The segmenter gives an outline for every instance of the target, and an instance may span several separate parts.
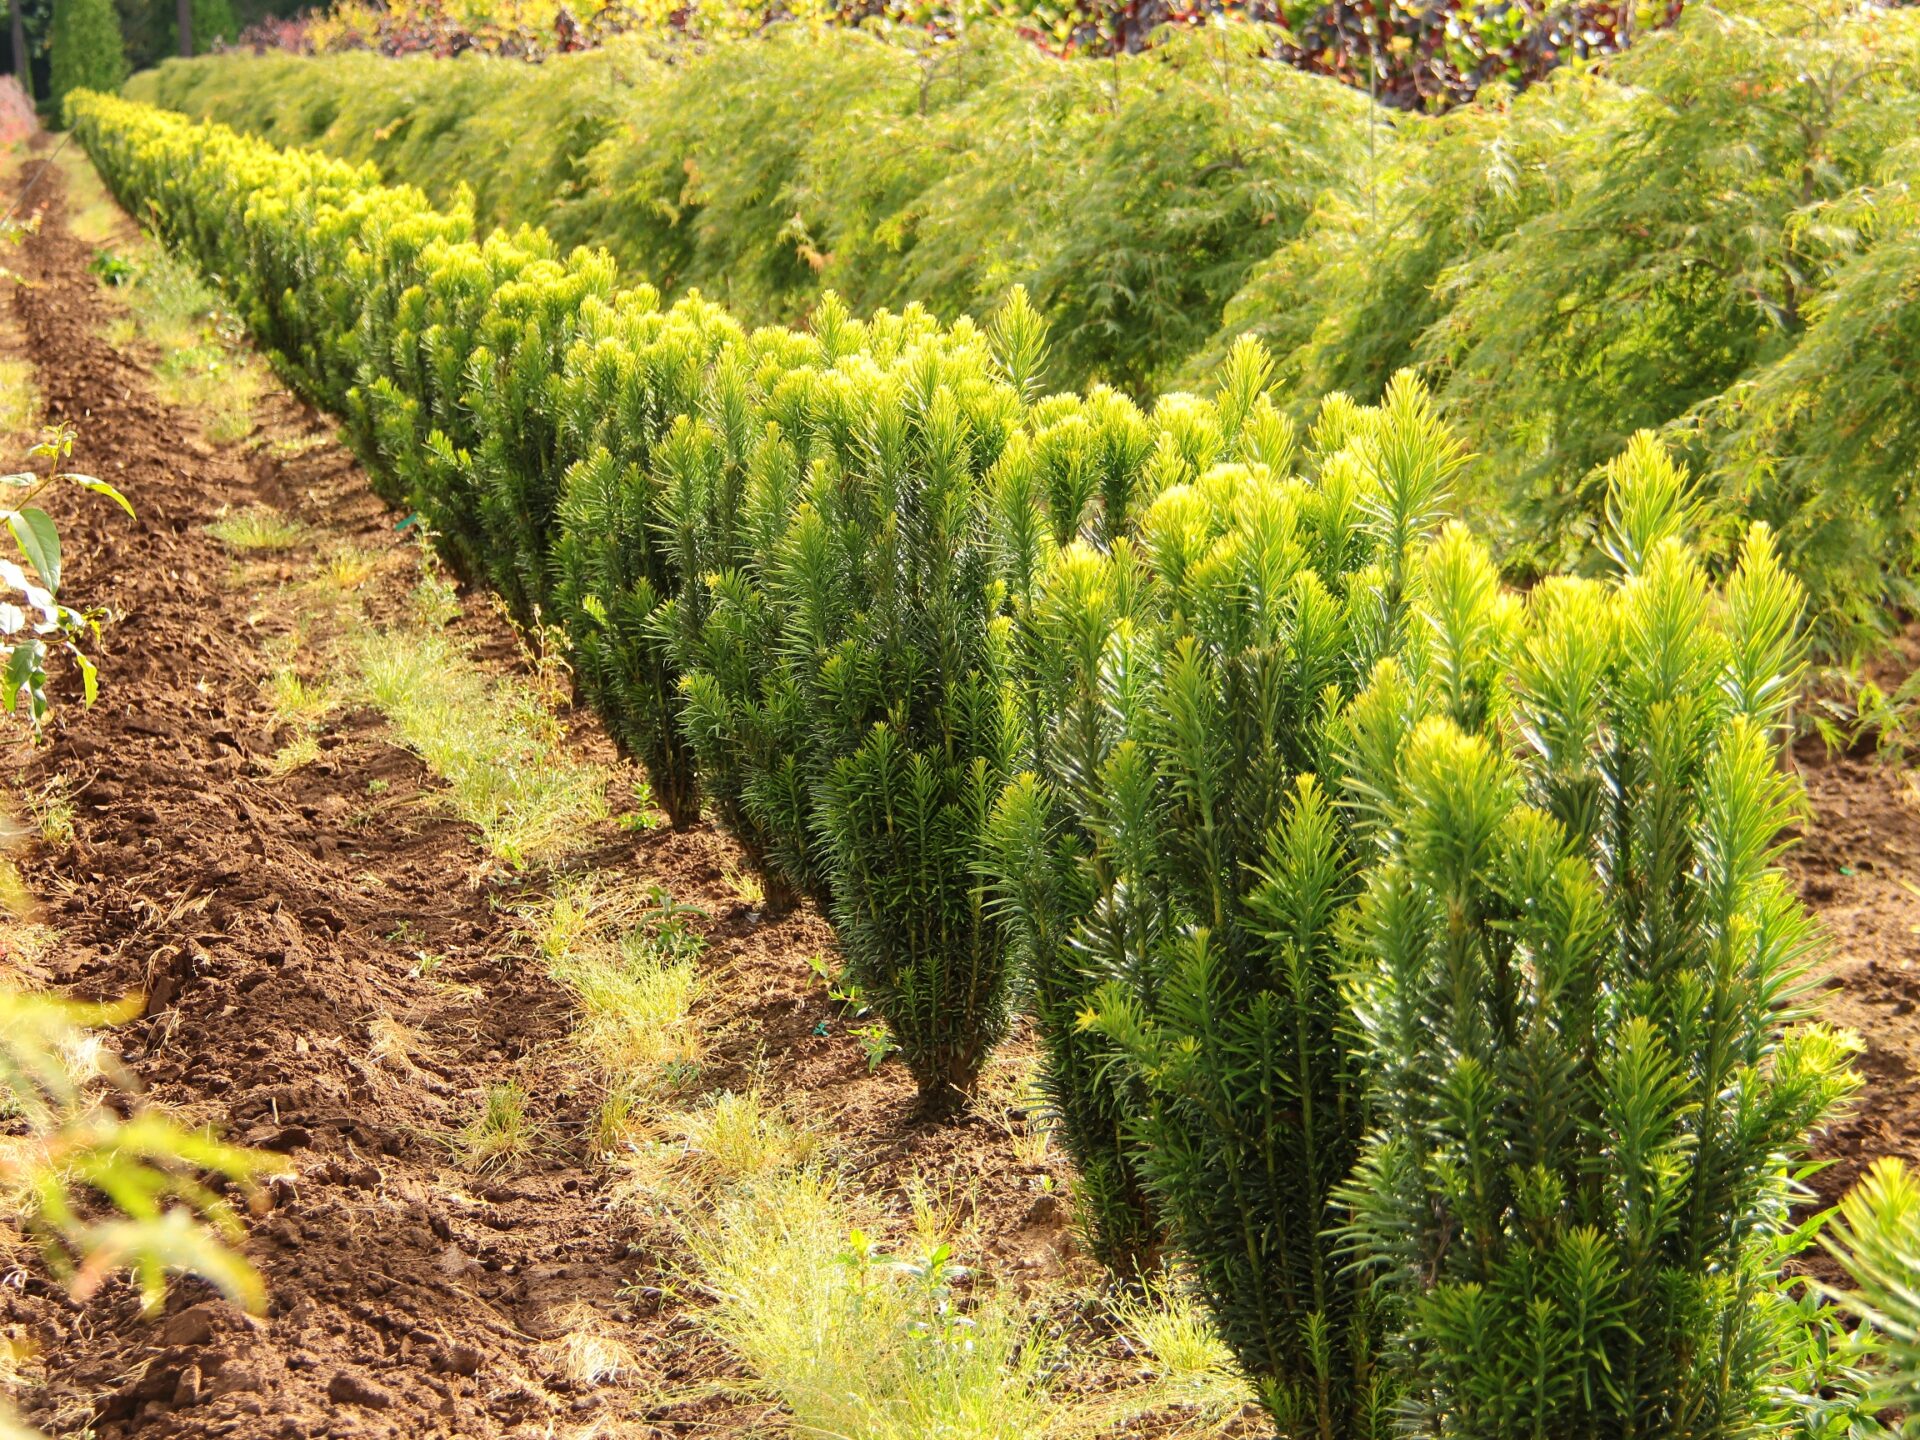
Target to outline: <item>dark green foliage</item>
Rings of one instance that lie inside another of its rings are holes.
[[[763,874],[769,906],[784,911],[800,893],[825,903],[825,875],[816,863],[807,820],[810,779],[805,765],[803,701],[791,675],[778,663],[781,602],[756,588],[745,569],[749,556],[764,555],[787,523],[800,480],[794,447],[775,429],[735,432],[730,443],[707,425],[682,419],[663,449],[665,532],[662,540],[687,583],[661,617],[681,689],[681,726],[695,754],[704,794]],[[736,388],[742,378],[736,370],[727,379]]]
[[[577,250],[565,260],[538,252],[531,240],[547,238],[535,230],[524,247],[535,256],[494,291],[467,360],[466,404],[471,408],[479,439],[472,456],[487,577],[522,623],[531,623],[545,610],[549,587],[549,559],[568,456],[561,446],[560,413],[561,362],[573,339],[581,308],[589,298],[606,299],[614,289],[615,270],[605,253]]]
[[[1046,1079],[1082,1172],[1096,1249],[1124,1270],[1151,1265],[1161,1224],[1196,1273],[1224,1335],[1286,1436],[1386,1434],[1388,1396],[1373,1362],[1374,1318],[1331,1242],[1332,1194],[1356,1158],[1367,1106],[1343,1033],[1336,918],[1356,892],[1355,854],[1324,777],[1339,773],[1330,745],[1340,706],[1398,641],[1406,577],[1459,458],[1415,383],[1403,381],[1378,413],[1335,400],[1316,426],[1305,475],[1294,475],[1294,433],[1267,396],[1268,359],[1256,345],[1236,349],[1214,402],[1165,400],[1138,539],[1071,547],[1046,570],[1028,620],[1024,670],[1040,715],[1034,748],[1039,771],[1008,788],[996,813],[990,864],[1028,957],[1048,1060]]]
[[[1285,1435],[1385,1435],[1389,1395],[1373,1359],[1380,1336],[1366,1296],[1333,1248],[1333,1195],[1355,1157],[1368,1106],[1346,1040],[1335,922],[1357,884],[1352,844],[1325,777],[1338,776],[1331,723],[1377,659],[1398,645],[1405,583],[1460,457],[1412,381],[1401,382],[1376,414],[1335,403],[1316,426],[1308,480],[1287,477],[1290,437],[1259,401],[1262,366],[1240,351],[1228,410],[1253,417],[1245,458],[1260,470],[1217,469],[1161,496],[1142,524],[1141,553],[1154,578],[1148,622],[1117,636],[1111,666],[1118,724],[1082,824],[1096,839],[1095,860],[1108,874],[1085,943],[1110,974],[1094,1010],[1145,1101],[1135,1120],[1137,1160],[1175,1242],[1190,1260],[1226,1337]]]
[[[1059,793],[1097,788],[1097,778],[1080,767],[1105,738],[1110,719],[1100,677],[1111,632],[1132,600],[1130,568],[1114,568],[1080,536],[1128,553],[1125,540],[1158,487],[1193,479],[1196,464],[1222,447],[1215,408],[1170,397],[1150,420],[1121,395],[1103,391],[1079,403],[1045,402],[1029,442],[1012,446],[996,477],[1015,611],[1018,682],[1032,769],[1018,776],[998,799],[986,838],[986,868],[1018,954],[1045,1059],[1039,1076],[1060,1135],[1075,1162],[1077,1207],[1083,1232],[1102,1263],[1131,1278],[1152,1272],[1162,1239],[1126,1140],[1128,1103],[1102,1040],[1083,1029],[1082,1016],[1104,974],[1082,951],[1079,929],[1094,904],[1095,874],[1087,863],[1085,839]]]
[[[241,29],[231,0],[191,0],[191,35],[195,54],[204,54],[215,50],[220,43],[232,43]],[[157,51],[152,59],[179,54],[178,3],[168,3],[163,7],[160,24],[156,28]]]
[[[930,1111],[944,1111],[964,1097],[1005,1022],[1008,990],[1004,939],[975,872],[981,827],[1019,749],[985,477],[1022,417],[1019,393],[995,379],[983,337],[966,325],[944,337],[923,313],[856,326],[832,311],[820,329],[820,368],[790,371],[762,407],[737,366],[724,370],[712,419],[682,429],[668,443],[669,514],[691,518],[685,554],[720,548],[735,568],[715,572],[695,603],[710,607],[689,648],[687,727],[702,755],[722,741],[735,762],[720,782],[789,886],[824,897],[839,933],[849,973],[887,1021]],[[755,543],[729,546],[714,528],[751,527]]]
[[[1777,1423],[1775,1384],[1795,1346],[1793,1313],[1773,1292],[1792,1232],[1793,1174],[1814,1128],[1850,1088],[1849,1041],[1801,1019],[1814,931],[1776,862],[1799,793],[1777,758],[1799,663],[1799,589],[1783,572],[1764,526],[1750,531],[1727,587],[1716,592],[1686,542],[1685,482],[1647,435],[1611,471],[1609,548],[1618,568],[1607,580],[1549,580],[1520,607],[1500,593],[1487,555],[1457,529],[1434,548],[1420,587],[1419,637],[1352,708],[1352,780],[1383,850],[1356,922],[1353,991],[1376,1112],[1365,1155],[1343,1197],[1355,1212],[1348,1243],[1376,1278],[1405,1339],[1390,1352],[1402,1372],[1415,1434],[1495,1440],[1538,1435],[1736,1437]]]
[[[613,304],[590,302],[583,310],[566,363],[560,396],[561,432],[566,453],[585,455],[567,469],[555,563],[555,610],[568,627],[576,676],[623,748],[641,758],[652,780],[654,794],[676,826],[697,821],[700,801],[693,752],[676,718],[678,673],[662,623],[664,609],[686,584],[663,541],[662,473],[672,466],[654,459],[676,418],[698,409],[714,357],[743,340],[740,331],[715,307],[689,303],[662,313],[650,291],[622,293]]]
[[[57,115],[67,94],[82,89],[113,91],[127,78],[129,70],[117,14],[111,0],[55,0],[47,41],[51,57],[50,96]]]
[[[1004,382],[977,328],[942,329],[922,310],[855,325],[829,302],[810,337],[774,330],[749,337],[696,297],[662,313],[651,290],[612,294],[611,262],[594,251],[559,259],[543,231],[465,238],[466,215],[436,216],[417,192],[380,187],[370,173],[96,97],[88,98],[85,138],[125,196],[154,205],[166,230],[206,263],[243,278],[240,298],[284,369],[311,393],[344,407],[389,490],[414,502],[456,564],[491,581],[525,620],[552,608],[578,647],[582,684],[648,769],[677,822],[698,814],[689,751],[712,761],[710,791],[756,855],[829,905],[853,972],[883,1013],[934,1110],[963,1095],[1006,1021],[1005,944],[976,872],[979,831],[1019,748],[986,476],[1025,417],[1022,393]],[[761,646],[747,671],[724,664],[727,638],[742,627]],[[1008,364],[1034,364],[1037,323],[1022,302],[1027,337],[1009,339]],[[772,746],[754,745],[762,693],[777,701]],[[686,727],[671,703],[685,689]],[[719,692],[718,719],[701,706]]]

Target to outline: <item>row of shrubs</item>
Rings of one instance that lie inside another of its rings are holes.
[[[1081,386],[1093,377],[1145,395],[1212,337],[1224,307],[1256,263],[1299,233],[1323,193],[1362,194],[1373,128],[1387,136],[1392,121],[1351,88],[1262,59],[1265,31],[1241,25],[1171,36],[1154,50],[1100,62],[1059,62],[1004,28],[987,26],[925,51],[845,28],[781,26],[762,38],[695,47],[635,38],[533,67],[480,58],[224,56],[170,64],[136,78],[127,94],[289,145],[313,145],[352,160],[374,159],[390,178],[419,185],[444,206],[470,185],[482,224],[541,224],[563,245],[601,246],[670,297],[697,287],[749,323],[795,323],[831,288],[859,314],[919,302],[944,321],[989,314],[1021,284],[1050,322],[1054,384]]]
[[[1743,0],[1692,11],[1600,67],[1569,67],[1516,98],[1491,95],[1439,118],[1389,114],[1339,84],[1260,60],[1259,30],[1214,28],[1109,62],[1059,62],[989,28],[925,51],[831,28],[693,48],[634,42],[532,68],[480,60],[210,57],[137,77],[129,93],[273,139],[377,163],[447,205],[470,183],[484,223],[541,223],[564,244],[598,244],[670,296],[698,286],[750,323],[802,321],[831,287],[859,313],[918,300],[944,321],[990,315],[1014,284],[1025,285],[1052,331],[1051,384],[1111,383],[1142,400],[1169,384],[1207,385],[1239,334],[1257,333],[1275,354],[1277,405],[1302,425],[1331,389],[1373,403],[1400,368],[1415,367],[1473,454],[1461,496],[1512,577],[1604,567],[1605,466],[1641,428],[1658,428],[1734,514],[1772,523],[1811,590],[1817,643],[1847,653],[1882,636],[1890,608],[1910,606],[1920,524],[1920,397],[1905,361],[1915,330],[1911,135],[1920,119],[1920,11],[1828,1]],[[1731,563],[1734,529],[1701,537],[1715,566]]]
[[[1689,544],[1695,501],[1658,442],[1641,436],[1609,470],[1606,574],[1504,591],[1486,547],[1446,513],[1465,456],[1416,379],[1395,378],[1376,407],[1333,395],[1303,431],[1282,411],[1260,343],[1235,345],[1208,394],[1046,393],[1046,326],[1018,290],[985,327],[912,308],[860,320],[828,298],[808,331],[744,328],[707,300],[618,287],[613,260],[527,229],[476,238],[472,218],[352,165],[90,94],[72,104],[77,133],[122,201],[222,281],[286,376],[341,415],[385,496],[424,515],[454,566],[497,587],[520,617],[565,626],[581,687],[646,770],[675,824],[716,813],[766,873],[769,906],[814,896],[834,920],[848,969],[887,1020],[932,1119],[959,1106],[1017,1003],[1031,1011],[1093,1248],[1129,1279],[1176,1260],[1196,1277],[1230,1346],[1286,1437],[1740,1436],[1764,1428],[1834,1436],[1866,1418],[1847,1400],[1814,1400],[1848,1350],[1830,1314],[1779,1278],[1808,1235],[1790,1216],[1808,1138],[1852,1089],[1851,1044],[1804,1013],[1811,924],[1776,865],[1799,792],[1778,761],[1801,665],[1800,594],[1764,525],[1747,527],[1722,585]]]
[[[1134,53],[1155,42],[1166,25],[1198,26],[1233,17],[1275,24],[1274,59],[1336,78],[1395,106],[1436,110],[1470,97],[1485,84],[1525,86],[1561,64],[1615,51],[1630,44],[1638,27],[1672,23],[1684,0],[1632,10],[1600,0],[1525,9],[1475,0],[1438,0],[1367,17],[1354,0],[1212,0],[1189,6],[1166,0],[655,0],[639,5],[589,0],[571,6],[548,0],[334,0],[324,8],[252,25],[239,39],[244,47],[309,55],[364,49],[388,56],[481,54],[532,61],[588,49],[635,30],[707,40],[751,35],[794,22],[890,31],[923,43],[941,43],[982,25],[1000,24],[1048,52],[1099,57]]]

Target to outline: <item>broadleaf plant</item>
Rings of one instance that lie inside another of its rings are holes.
[[[15,598],[0,601],[0,709],[16,714],[23,701],[37,730],[53,709],[47,694],[47,659],[54,650],[66,652],[81,677],[84,704],[91,705],[97,694],[97,669],[81,643],[98,632],[97,616],[65,606],[58,598],[62,575],[61,548],[56,524],[45,511],[29,503],[51,487],[63,484],[108,498],[132,516],[132,506],[115,486],[95,477],[63,470],[76,440],[71,426],[52,426],[28,452],[29,461],[44,461],[47,468],[0,475],[6,503],[0,514],[26,566],[0,558],[0,587]]]

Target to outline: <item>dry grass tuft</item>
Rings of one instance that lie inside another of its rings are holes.
[[[460,1147],[465,1163],[476,1171],[512,1170],[519,1167],[532,1154],[537,1131],[527,1115],[527,1093],[518,1082],[508,1081],[490,1085],[483,1095],[480,1112],[462,1133]]]
[[[37,425],[40,403],[33,379],[35,370],[28,361],[0,358],[0,437],[29,434]]]
[[[307,532],[299,523],[269,506],[254,506],[222,517],[206,527],[209,534],[232,549],[246,553],[276,553],[295,548],[306,538]]]
[[[632,1347],[606,1330],[600,1316],[590,1306],[574,1306],[565,1318],[566,1331],[558,1337],[542,1344],[540,1354],[545,1368],[554,1378],[582,1386],[594,1386],[634,1379],[642,1372],[639,1360]]]
[[[323,717],[336,707],[337,701],[326,683],[306,681],[291,665],[281,665],[262,684],[265,700],[277,720],[284,724],[295,726],[310,725]]]
[[[985,1440],[1059,1433],[1067,1416],[1043,1384],[1050,1350],[1037,1324],[1018,1304],[995,1293],[978,1294],[963,1304],[953,1285],[964,1276],[943,1244],[917,1244],[905,1255],[884,1254],[855,1224],[833,1181],[805,1167],[735,1191],[716,1202],[712,1223],[692,1235],[702,1283],[716,1298],[704,1321],[738,1354],[767,1393],[787,1406],[797,1432],[866,1440]]]
[[[375,1015],[368,1025],[369,1057],[374,1063],[408,1076],[418,1075],[422,1072],[414,1057],[423,1051],[427,1042],[425,1034],[388,1014]]]
[[[311,734],[302,734],[279,748],[265,764],[269,778],[281,779],[318,760],[321,753],[317,737]]]
[[[449,789],[449,799],[458,815],[478,827],[490,852],[516,866],[561,856],[585,843],[594,824],[608,817],[607,772],[572,753],[563,726],[519,677],[489,675],[445,635],[409,629],[364,634],[355,648],[359,683],[366,696]]]

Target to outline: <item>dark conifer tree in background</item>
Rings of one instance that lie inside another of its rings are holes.
[[[49,44],[51,55],[51,94],[56,107],[71,90],[82,89],[115,92],[130,73],[122,33],[112,0],[55,0]]]

